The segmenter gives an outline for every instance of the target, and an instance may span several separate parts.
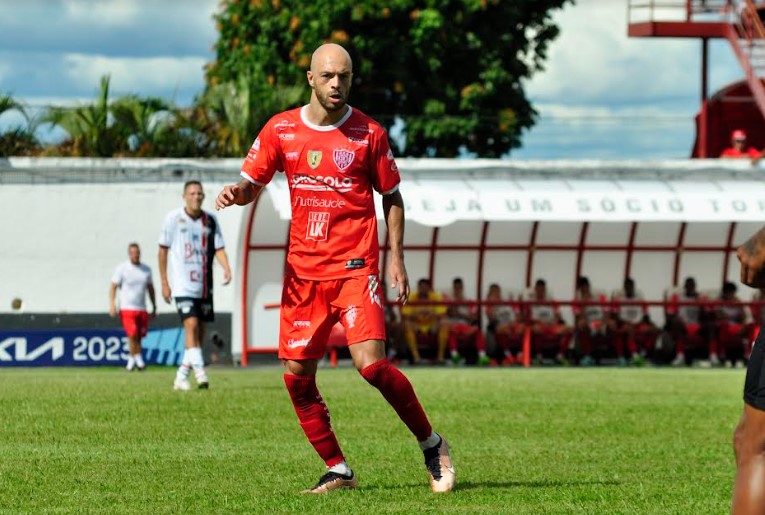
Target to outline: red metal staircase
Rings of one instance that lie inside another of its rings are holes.
[[[699,126],[700,157],[708,157],[706,138],[706,119],[708,60],[707,40],[714,38],[723,38],[728,40],[741,66],[757,107],[765,119],[765,86],[762,81],[765,76],[765,27],[759,13],[765,14],[765,2],[756,3],[752,0],[628,0],[628,36],[633,37],[655,37],[698,38],[702,40],[702,105]]]

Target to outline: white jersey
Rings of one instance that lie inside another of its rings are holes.
[[[224,248],[223,238],[216,216],[205,211],[196,219],[191,218],[183,207],[172,211],[166,216],[159,239],[159,246],[169,248],[169,265],[171,269],[169,280],[173,297],[210,298],[212,294],[212,267],[215,251]]]
[[[148,286],[152,285],[152,275],[150,267],[142,263],[135,265],[128,260],[119,264],[116,268],[112,277],[112,283],[119,287],[119,293],[118,298],[120,310],[131,310],[146,311],[146,295]]]
[[[620,320],[634,324],[639,324],[647,313],[646,305],[624,305],[620,302],[630,302],[643,301],[644,299],[642,292],[635,290],[633,297],[627,297],[627,296],[623,289],[614,294],[613,299],[618,309],[618,315]]]

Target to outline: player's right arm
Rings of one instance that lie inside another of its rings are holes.
[[[225,186],[216,199],[216,209],[220,210],[233,205],[244,206],[254,201],[258,196],[264,187],[254,183],[246,179],[242,179],[238,184],[230,185]]]
[[[117,285],[113,281],[110,286],[110,290],[109,294],[110,304],[109,312],[111,317],[116,317],[117,312],[116,305],[116,297]]]
[[[158,259],[160,275],[161,279],[162,295],[167,304],[171,302],[171,289],[169,283],[167,274],[168,252],[168,247],[161,245],[159,247]]]
[[[757,288],[765,287],[765,227],[763,227],[741,246],[737,250],[737,256],[740,262],[740,276],[741,282],[749,286]]]

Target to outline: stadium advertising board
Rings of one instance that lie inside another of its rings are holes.
[[[0,331],[0,367],[75,366],[124,366],[129,356],[128,340],[123,330],[115,330],[64,329],[66,330],[12,331]],[[147,364],[160,365],[178,365],[182,357],[183,345],[182,332],[178,330],[159,329],[149,332],[143,343],[143,357]]]

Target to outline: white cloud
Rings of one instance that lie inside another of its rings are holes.
[[[137,1],[133,0],[109,0],[107,3],[102,0],[64,0],[65,15],[84,23],[94,23],[99,25],[116,26],[130,26],[139,20],[139,16],[142,10]]]
[[[97,55],[69,54],[64,57],[66,72],[70,80],[86,88],[96,88],[101,77],[108,74],[111,78],[110,87],[116,93],[133,93],[159,95],[166,93],[168,97],[175,90],[200,90],[204,87],[203,70],[206,59],[197,57],[174,58],[166,57],[132,58],[119,58]]]
[[[569,6],[555,15],[554,19],[561,29],[559,37],[550,47],[546,70],[531,79],[526,86],[531,98],[540,101],[564,100],[573,104],[607,104],[624,102],[649,103],[662,99],[684,97],[698,104],[700,76],[700,43],[693,39],[647,38],[628,38],[627,33],[627,2],[584,0]],[[711,47],[711,86],[716,89],[731,81],[742,77],[743,73],[725,41],[713,41]]]

